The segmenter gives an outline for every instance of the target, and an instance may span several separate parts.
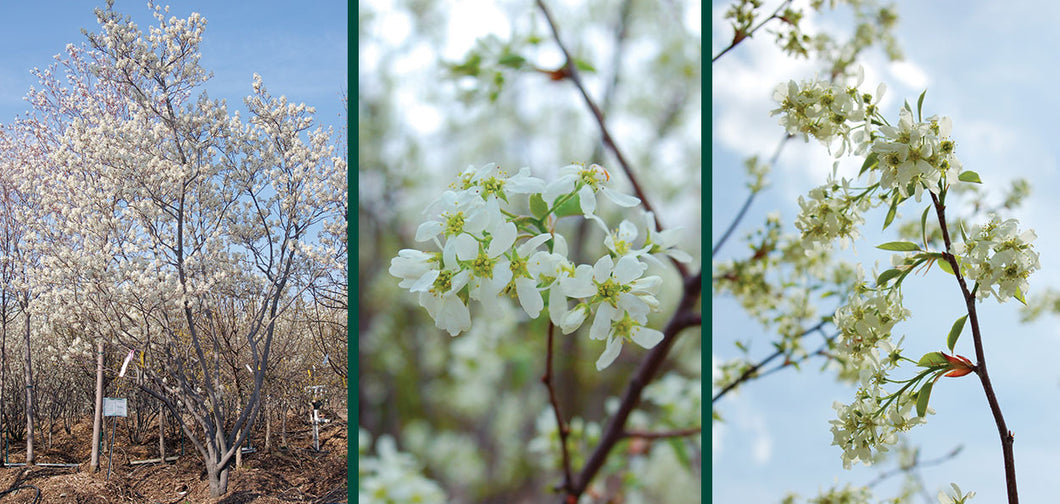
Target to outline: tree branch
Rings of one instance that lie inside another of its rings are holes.
[[[684,281],[684,292],[676,310],[663,332],[664,339],[650,351],[627,386],[618,409],[608,422],[601,437],[600,442],[589,458],[578,477],[572,493],[568,497],[574,496],[574,502],[581,496],[602,466],[611,449],[623,438],[624,426],[630,414],[639,402],[643,389],[655,376],[673,345],[679,332],[686,328],[701,324],[701,316],[693,311],[698,303],[702,286],[702,273],[700,272]]]
[[[550,319],[548,326],[547,348],[546,359],[546,370],[541,380],[547,388],[550,402],[554,411],[561,448],[563,468],[563,483],[557,488],[569,494],[573,492],[573,486],[572,473],[570,465],[570,458],[567,446],[567,437],[569,433],[569,426],[564,422],[560,411],[560,407],[552,381],[553,341],[554,326]]]
[[[745,33],[738,30],[734,35],[733,41],[724,49],[712,58],[712,63],[716,62],[719,58],[731,50],[746,38],[751,38],[755,32],[761,28],[768,22],[774,19],[782,19],[779,15],[780,12],[791,3],[791,0],[784,0],[771,15]]]
[[[931,196],[946,247],[944,256],[952,269],[963,294],[970,323],[977,362],[974,369],[980,380],[997,427],[1002,447],[1008,500],[1009,504],[1018,504],[1018,494],[1015,473],[1013,448],[1014,438],[1012,432],[1008,430],[995,393],[987,371],[985,356],[975,304],[976,300],[975,296],[968,288],[966,282],[961,273],[960,266],[951,251],[952,245],[944,213],[945,208],[935,193],[931,192]]]

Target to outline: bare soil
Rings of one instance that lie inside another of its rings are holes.
[[[49,448],[40,433],[35,444],[36,463],[79,463],[77,467],[66,467],[11,465],[0,468],[0,504],[45,503],[107,504],[112,503],[157,504],[275,504],[297,502],[320,504],[347,502],[347,424],[333,415],[326,415],[335,420],[320,427],[320,453],[313,450],[312,427],[308,420],[291,414],[287,420],[287,446],[281,446],[280,425],[273,425],[269,451],[264,449],[264,426],[259,426],[251,444],[258,451],[243,454],[242,467],[230,472],[228,493],[220,499],[211,499],[204,466],[198,453],[190,443],[185,442],[183,455],[175,461],[166,463],[134,464],[129,462],[158,458],[157,428],[150,430],[144,445],[131,445],[119,419],[117,426],[111,473],[107,480],[108,450],[102,451],[99,472],[89,473],[91,446],[91,420],[85,420],[72,427],[70,435],[57,425]],[[179,438],[167,442],[167,456],[181,455]],[[9,462],[15,464],[25,461],[24,445],[9,455]],[[110,437],[110,418],[105,435]]]

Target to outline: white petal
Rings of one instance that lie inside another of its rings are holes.
[[[618,238],[627,242],[632,241],[638,236],[638,231],[636,226],[631,222],[627,220],[624,220],[620,223],[617,235]]]
[[[604,195],[618,206],[627,207],[632,207],[640,204],[640,200],[634,196],[621,193],[610,189],[611,188],[603,187],[602,191]]]
[[[622,284],[627,284],[640,277],[643,273],[647,266],[643,263],[639,261],[636,257],[627,255],[620,258],[614,269],[614,275],[616,280]]]
[[[425,241],[440,234],[444,228],[443,222],[431,220],[423,223],[417,228],[415,239],[417,241]]]
[[[504,224],[495,229],[491,230],[492,236],[488,251],[489,258],[495,257],[510,249],[514,243],[518,233],[516,226],[510,222],[505,222]]]
[[[580,206],[584,215],[590,215],[594,214],[596,203],[595,194],[590,186],[584,186],[578,192],[580,202]]]
[[[576,174],[568,174],[558,178],[546,186],[542,196],[546,203],[551,207],[559,196],[570,193],[574,189],[577,178]]]
[[[562,290],[558,282],[550,289],[549,304],[549,311],[550,321],[555,325],[560,325],[567,312],[567,299]]]
[[[610,256],[603,256],[593,265],[593,279],[597,282],[605,282],[611,275],[614,265],[613,261]]]
[[[605,339],[611,333],[612,325],[612,319],[617,310],[604,301],[598,307],[597,312],[590,330],[590,338],[597,340]]]
[[[567,297],[576,298],[585,298],[591,296],[596,293],[596,288],[592,282],[592,276],[593,268],[588,265],[579,265],[576,269],[574,278],[565,278],[561,281],[562,289]]]
[[[648,349],[652,348],[658,344],[663,338],[663,332],[654,329],[643,327],[634,327],[632,330],[631,339],[636,343],[642,347]]]
[[[507,260],[500,260],[493,266],[491,283],[494,290],[494,296],[498,293],[510,282],[513,275],[510,266],[510,262]]]
[[[543,233],[529,239],[518,247],[518,252],[521,257],[525,257],[542,244],[548,241],[553,236],[548,233]]]
[[[460,299],[458,296],[452,295],[443,297],[441,306],[436,321],[437,327],[444,329],[449,332],[451,336],[455,336],[461,332],[470,328],[470,316],[468,308]]]
[[[613,338],[609,339],[606,347],[596,363],[596,367],[599,372],[611,365],[620,353],[622,344],[620,338]]]
[[[447,248],[451,245],[455,250],[457,258],[464,261],[474,259],[478,254],[478,241],[469,234],[463,233],[451,239],[447,244]]]
[[[559,324],[563,334],[569,334],[580,327],[584,321],[588,313],[588,310],[584,304],[579,304],[572,310],[563,315]]]
[[[427,292],[440,274],[440,270],[430,270],[413,283],[409,288],[411,292]]]
[[[544,305],[539,291],[537,290],[535,280],[525,278],[520,278],[515,281],[516,289],[520,302],[525,312],[532,318],[537,318]]]

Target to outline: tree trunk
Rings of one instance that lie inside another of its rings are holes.
[[[223,496],[227,493],[229,470],[227,466],[223,469],[220,469],[216,461],[209,460],[207,463],[207,471],[211,498],[219,498]]]
[[[284,447],[288,446],[287,439],[286,422],[287,414],[286,407],[281,407],[281,434],[282,446]]]
[[[165,411],[162,403],[160,401],[159,408],[159,412],[158,416],[159,420],[159,446],[161,462],[164,466],[166,462],[165,441],[165,436],[164,432],[165,428]]]
[[[102,336],[97,343],[97,359],[95,399],[93,425],[92,444],[90,467],[90,472],[94,472],[98,471],[99,467],[101,427],[102,419],[103,385],[104,347]]]
[[[266,453],[270,451],[271,419],[268,408],[269,404],[268,402],[264,402],[262,406],[265,414],[265,428],[266,426],[265,435],[264,450]]]
[[[34,422],[35,418],[33,404],[33,380],[31,354],[30,321],[29,311],[27,306],[25,313],[25,342],[26,346],[25,363],[26,401],[26,465],[29,466],[33,465],[35,460],[34,453]]]
[[[236,446],[235,457],[235,465],[236,469],[242,468],[242,445]],[[238,438],[238,433],[236,437]]]
[[[6,449],[6,442],[7,436],[3,419],[3,413],[6,409],[5,397],[7,366],[6,354],[7,304],[6,291],[3,293],[0,308],[4,309],[0,316],[0,441],[1,449]],[[0,456],[0,467],[6,467],[6,457]]]

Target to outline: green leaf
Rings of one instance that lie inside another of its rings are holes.
[[[591,73],[595,73],[596,69],[587,61],[575,58],[574,62],[576,68],[580,71]]]
[[[945,272],[951,275],[955,275],[955,272],[953,270],[949,261],[944,259],[945,258],[940,258],[938,261],[939,268]]]
[[[933,383],[932,381],[927,381],[917,394],[917,402],[916,407],[918,416],[922,418],[926,414]]]
[[[965,324],[968,315],[967,314],[957,319],[952,326],[947,338],[947,346],[951,352],[952,352]]]
[[[1014,297],[1024,305],[1025,305],[1026,307],[1027,303],[1021,290],[1017,287]]]
[[[555,215],[558,217],[564,217],[568,216],[581,215],[583,214],[580,203],[580,196],[575,193],[574,197],[555,208]]]
[[[926,223],[927,217],[929,212],[933,205],[928,205],[925,209],[922,215],[921,221],[922,233],[922,238],[925,246],[927,246],[926,231]]]
[[[918,362],[916,366],[923,367],[927,367],[948,366],[949,362],[941,353],[942,352],[930,352],[923,355]]]
[[[878,153],[874,151],[869,154],[866,158],[859,172],[859,176],[865,172],[878,164]]]
[[[926,93],[926,88],[918,98],[917,103],[917,107],[918,121],[923,122],[922,115],[922,106]]]
[[[910,112],[911,113],[912,113],[912,109],[908,101],[909,100],[904,100],[904,108]]]
[[[477,77],[481,70],[482,56],[476,52],[472,52],[464,63],[456,64],[450,64],[449,69],[452,73],[458,76],[466,76]]]
[[[548,205],[544,200],[540,193],[534,193],[529,199],[530,211],[535,218],[540,219],[547,215],[548,211]]]
[[[879,275],[876,281],[877,287],[883,286],[889,281],[894,278],[898,276],[902,273],[902,270],[893,268],[885,271]]]
[[[678,460],[685,469],[691,469],[691,460],[687,448],[683,439],[677,438],[669,438],[668,440],[672,449]]]
[[[892,201],[887,213],[885,219],[883,226],[884,231],[891,223],[894,219],[896,215],[897,206],[899,202],[897,195]]]
[[[887,242],[876,247],[879,249],[893,251],[919,251],[922,249],[916,243],[904,241],[895,241],[893,242]]]
[[[960,173],[958,177],[959,181],[974,183],[982,183],[982,182],[979,176],[976,172],[968,170]]]
[[[514,69],[521,69],[525,62],[525,58],[518,54],[506,52],[498,59],[498,64]]]

